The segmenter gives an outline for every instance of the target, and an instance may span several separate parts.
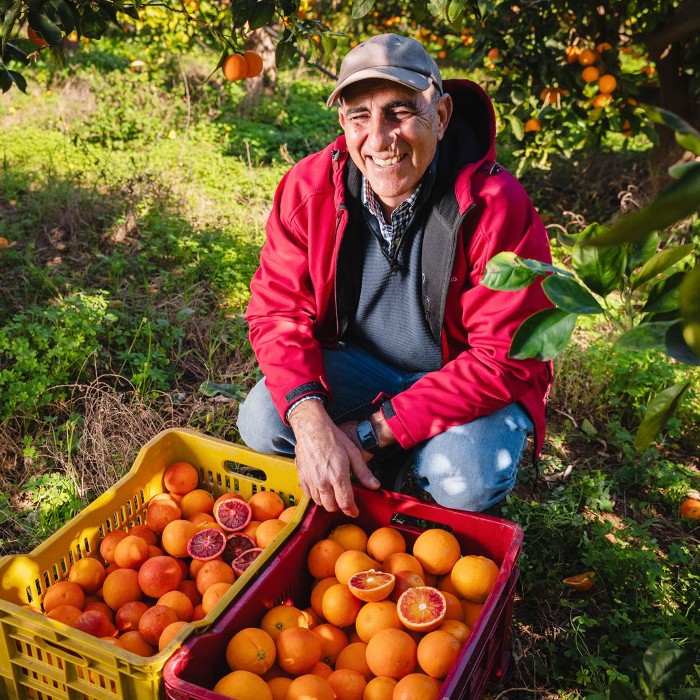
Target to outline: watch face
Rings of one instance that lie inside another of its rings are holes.
[[[356,432],[360,443],[365,450],[372,451],[378,447],[378,439],[370,422],[367,420],[357,424]]]

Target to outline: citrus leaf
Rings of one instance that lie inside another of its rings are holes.
[[[684,335],[684,327],[683,323],[679,321],[672,324],[665,335],[665,348],[668,355],[677,361],[693,366],[700,366],[700,353],[696,353],[689,345],[686,341]]]
[[[677,115],[667,110],[653,105],[646,104],[642,106],[647,116],[656,123],[667,126],[675,131],[676,141],[684,148],[691,151],[696,155],[700,155],[700,133],[692,126]]]
[[[74,8],[65,0],[50,0],[50,4],[56,11],[60,19],[63,32],[67,35],[71,33],[76,27],[76,14]]]
[[[695,168],[684,173],[682,177],[674,182],[657,196],[646,206],[620,218],[609,227],[607,231],[588,241],[587,245],[596,246],[609,245],[635,241],[652,231],[659,231],[696,212],[700,203],[700,168]]]
[[[700,266],[696,265],[693,269],[687,272],[680,286],[678,299],[679,307],[684,323],[683,335],[686,342],[691,349],[700,357]]]
[[[252,15],[256,8],[256,0],[232,0],[230,7],[230,12],[234,28],[235,27],[243,27]]]
[[[684,649],[671,640],[659,640],[651,645],[643,655],[643,667],[651,690],[654,695],[660,694],[664,691],[668,691],[680,684],[685,675],[692,673],[695,656],[690,650]]]
[[[507,115],[507,118],[510,124],[513,134],[517,140],[521,141],[524,137],[524,127],[522,122],[517,116],[513,115]]]
[[[292,40],[278,42],[275,49],[275,62],[278,67],[285,67],[293,64],[296,53],[296,48],[293,38]]]
[[[274,17],[275,9],[275,5],[270,2],[258,2],[249,19],[249,26],[250,30],[258,29],[270,23]]]
[[[658,253],[648,260],[637,273],[633,275],[631,281],[632,289],[636,289],[646,282],[652,279],[678,262],[688,255],[692,253],[695,246],[691,243],[664,250]]]
[[[631,684],[618,678],[615,678],[609,683],[607,696],[608,700],[640,700],[640,697]]]
[[[427,6],[430,13],[435,17],[444,12],[447,7],[449,0],[428,0]]]
[[[461,20],[465,13],[467,8],[467,3],[463,0],[451,0],[447,9],[446,14],[448,22],[454,25]]]
[[[570,313],[581,314],[592,314],[603,313],[603,309],[599,303],[592,294],[575,280],[568,277],[553,275],[543,280],[542,287],[547,297],[559,308]]]
[[[24,52],[14,45],[9,43],[5,45],[4,54],[1,58],[5,61],[14,60],[19,62],[25,65],[29,65],[29,60]]]
[[[29,26],[35,31],[49,44],[56,45],[62,42],[62,34],[61,29],[44,14],[34,12],[30,12],[28,15]]]
[[[553,359],[566,347],[576,325],[577,315],[554,308],[537,312],[525,320],[514,335],[509,354],[510,357],[517,359],[535,358],[543,361]]]
[[[538,277],[536,273],[522,266],[517,255],[510,251],[505,251],[496,255],[488,261],[481,280],[481,284],[490,289],[501,291],[515,291],[527,287]]]
[[[640,452],[650,445],[675,412],[679,404],[690,385],[690,381],[676,384],[660,392],[654,396],[648,405],[642,422],[638,428],[633,447]]]
[[[615,341],[617,345],[634,351],[663,350],[665,346],[666,333],[673,324],[678,322],[672,321],[665,322],[656,322],[642,323],[635,327],[621,334]]]
[[[642,310],[645,313],[663,313],[679,309],[679,302],[680,286],[686,273],[681,271],[660,280],[654,285],[650,291],[645,304]]]
[[[687,172],[700,167],[700,162],[696,161],[692,161],[686,162],[677,163],[669,168],[668,171],[670,176],[676,179],[680,178]]]
[[[626,251],[620,246],[593,247],[589,245],[590,237],[596,237],[603,227],[597,224],[592,224],[583,231],[572,251],[572,266],[586,286],[595,293],[604,297],[618,287],[626,266]]]
[[[27,90],[27,85],[26,80],[22,74],[18,72],[13,70],[8,70],[9,74],[12,80],[17,87],[21,91],[26,94]]]
[[[375,0],[354,0],[352,6],[352,19],[360,19],[368,14],[373,8],[375,4]]]
[[[0,66],[0,88],[2,91],[4,93],[11,89],[13,81],[8,70],[2,66]]]

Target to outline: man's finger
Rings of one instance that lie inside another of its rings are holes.
[[[321,504],[327,512],[336,512],[338,509],[338,504],[336,500],[335,493],[332,488],[325,488],[323,487],[319,489],[320,506]]]
[[[381,486],[379,481],[368,466],[363,460],[351,460],[351,468],[357,479],[364,487],[371,489],[377,489]]]

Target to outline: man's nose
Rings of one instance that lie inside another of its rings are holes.
[[[394,126],[385,118],[381,115],[372,117],[369,127],[368,141],[371,147],[375,150],[382,150],[393,144],[395,137],[395,131]]]

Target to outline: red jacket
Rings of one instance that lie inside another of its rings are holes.
[[[524,190],[515,178],[495,163],[495,117],[490,100],[480,87],[468,80],[450,80],[443,85],[453,98],[454,112],[439,151],[437,180],[433,189],[433,210],[426,224],[423,247],[424,303],[432,330],[442,343],[443,368],[429,373],[383,406],[384,414],[401,447],[409,448],[435,435],[519,401],[535,424],[535,451],[539,452],[544,437],[546,397],[551,379],[551,365],[537,360],[515,360],[508,357],[512,336],[523,321],[537,311],[551,306],[538,283],[517,292],[495,292],[479,284],[487,261],[500,251],[513,251],[524,257],[551,262],[549,243],[543,224]],[[352,260],[356,246],[340,247],[353,229],[350,202],[357,202],[360,176],[347,152],[343,135],[331,145],[295,164],[281,180],[275,195],[259,267],[251,283],[251,299],[246,313],[251,342],[275,405],[283,419],[290,405],[306,394],[321,393],[333,401],[324,376],[322,347],[334,347],[353,309],[361,266]]]

